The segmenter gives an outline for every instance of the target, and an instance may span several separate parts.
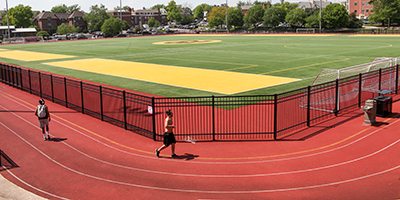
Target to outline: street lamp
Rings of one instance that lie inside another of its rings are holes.
[[[10,43],[10,32],[9,19],[8,4],[8,0],[6,0],[6,10],[7,14],[6,12],[7,16],[7,20],[8,32],[8,43]]]
[[[123,25],[122,20],[122,0],[120,0],[120,12],[121,26],[121,35],[123,32],[123,26],[122,23]]]
[[[226,0],[226,29],[227,33],[229,33],[228,24],[228,1]]]
[[[322,13],[322,0],[320,0],[320,11],[319,15],[320,19],[319,24],[319,33],[321,33],[321,27]]]

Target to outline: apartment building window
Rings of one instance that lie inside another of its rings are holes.
[[[369,9],[367,9],[366,12],[369,13]],[[229,22],[229,21],[228,20],[228,22]]]
[[[372,8],[370,11],[372,14],[374,12]]]
[[[365,4],[365,2],[362,2],[363,7]]]
[[[355,13],[357,13],[357,10],[354,10]]]
[[[355,6],[357,6],[357,2],[355,2]]]
[[[364,13],[364,9],[363,8],[362,13]]]
[[[51,17],[48,17],[47,20],[50,21],[51,21]]]

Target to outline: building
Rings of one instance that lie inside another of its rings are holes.
[[[34,25],[35,25],[42,31],[46,31],[50,33],[56,32],[58,26],[64,23],[69,24],[74,26],[82,31],[87,30],[87,22],[83,20],[83,17],[84,13],[80,11],[76,11],[70,14],[54,14],[49,11],[43,11],[37,15],[34,19]]]
[[[165,9],[161,9],[159,8],[156,10],[146,10],[144,7],[143,10],[134,10],[134,8],[130,8],[129,10],[124,10],[121,12],[118,10],[111,10],[107,11],[108,14],[112,14],[112,15],[117,18],[121,18],[120,17],[122,13],[122,20],[125,20],[131,27],[140,26],[148,23],[148,20],[153,17],[156,20],[160,22],[160,25],[164,25],[168,24],[167,13]]]
[[[372,6],[369,2],[369,0],[347,0],[346,2],[347,6],[345,7],[349,10],[348,11],[349,14],[354,12],[355,13],[357,18],[362,19],[368,19],[368,17],[374,13],[373,8],[373,4]]]

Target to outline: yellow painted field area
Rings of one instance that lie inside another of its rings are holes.
[[[0,51],[0,57],[5,58],[17,60],[26,61],[33,61],[48,60],[66,58],[72,58],[76,56],[62,55],[58,54],[42,53],[25,51],[17,50],[11,50],[9,51]]]
[[[251,90],[297,81],[300,79],[296,79],[264,75],[251,74],[223,71],[203,69],[192,68],[172,66],[134,62],[132,62],[93,58],[95,59],[89,59],[44,63],[48,65],[84,71],[133,79],[150,82],[174,86],[194,89],[225,94],[233,94]]]

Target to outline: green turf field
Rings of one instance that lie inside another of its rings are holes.
[[[74,41],[32,44],[10,45],[1,46],[2,51],[13,50],[18,50],[67,55],[76,57],[61,58],[52,60],[24,61],[1,57],[0,61],[8,63],[86,80],[97,82],[168,97],[222,95],[218,93],[150,82],[80,71],[47,65],[43,63],[52,62],[78,60],[82,59],[97,58],[193,68],[217,70],[301,79],[302,80],[276,86],[272,86],[239,93],[233,95],[255,95],[280,93],[309,85],[322,68],[338,69],[371,62],[377,57],[400,57],[400,36],[382,35],[361,36],[353,35],[319,35],[296,36],[288,35],[284,36],[274,35],[179,35],[177,36],[163,36]],[[152,43],[171,41],[186,41],[189,40],[220,40],[220,42],[199,44],[186,43],[165,45]],[[207,82],[207,77],[204,77],[204,82]],[[148,74],[153,72],[149,69]]]

